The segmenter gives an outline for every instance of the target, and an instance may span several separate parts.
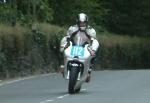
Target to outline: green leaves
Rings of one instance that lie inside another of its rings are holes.
[[[0,4],[0,22],[4,23],[11,22],[9,23],[18,21],[25,25],[27,24],[31,24],[34,22],[46,22],[53,23],[59,25],[71,25],[76,23],[76,15],[82,12],[86,13],[89,17],[89,21],[91,25],[94,25],[101,32],[100,28],[104,28],[104,30],[107,30],[111,32],[122,34],[145,36],[150,36],[150,11],[150,1],[148,0],[8,0],[8,2],[4,4]]]

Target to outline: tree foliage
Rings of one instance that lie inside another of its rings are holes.
[[[109,12],[104,16],[105,20],[105,26],[108,30],[119,33],[142,35],[149,35],[150,31],[150,23],[149,25],[150,17],[150,1],[148,0],[112,0],[114,1],[108,0],[110,1],[104,0],[105,1],[108,3],[105,6],[106,9],[109,9]]]
[[[111,32],[123,34],[138,35],[144,35],[149,36],[150,32],[150,23],[149,25],[150,19],[150,1],[148,0],[6,0],[6,3],[0,3],[0,20],[1,22],[10,21],[10,22],[15,21],[20,21],[24,23],[30,23],[35,21],[46,22],[52,23],[60,25],[70,25],[74,23],[75,23],[76,16],[77,14],[82,12],[86,13],[89,17],[90,22],[98,27],[102,27]]]

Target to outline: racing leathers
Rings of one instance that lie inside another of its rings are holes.
[[[66,36],[62,38],[60,45],[60,52],[64,53],[63,52],[68,46],[68,42],[72,40],[77,36],[79,35],[83,37],[85,41],[89,43],[90,45],[89,49],[90,47],[90,53],[92,57],[94,57],[90,60],[95,60],[93,58],[95,58],[96,55],[95,54],[99,47],[99,43],[97,39],[96,38],[96,32],[91,26],[87,26],[85,30],[84,31],[79,29],[79,26],[77,25],[72,25],[74,26],[70,26],[67,32],[67,35]],[[91,61],[92,64],[93,61]]]

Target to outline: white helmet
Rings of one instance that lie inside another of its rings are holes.
[[[80,30],[84,31],[86,29],[88,21],[88,18],[86,14],[82,13],[80,13],[79,15],[78,13],[77,20],[77,24]]]

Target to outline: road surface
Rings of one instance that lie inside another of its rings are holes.
[[[73,95],[69,95],[67,92],[67,81],[66,81],[58,74],[51,74],[36,76],[9,81],[6,82],[0,81],[0,103],[78,103],[130,103],[150,103],[150,70],[124,70],[122,71],[103,71],[93,72],[91,82],[87,84],[84,84],[80,93]]]

